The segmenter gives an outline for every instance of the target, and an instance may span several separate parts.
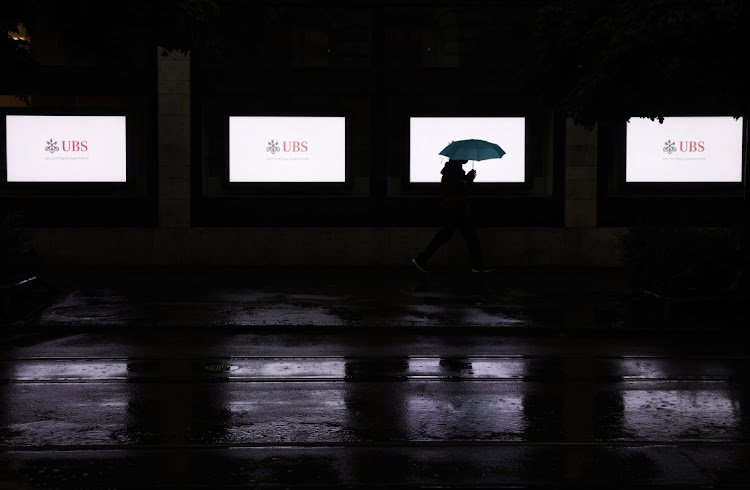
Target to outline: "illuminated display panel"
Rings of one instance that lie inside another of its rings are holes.
[[[346,182],[346,150],[345,117],[229,116],[229,182],[265,183]]]
[[[665,117],[663,123],[645,118],[631,118],[627,124],[626,143],[626,182],[659,183],[717,182],[737,183],[742,182],[742,170],[743,120],[730,117]]]
[[[468,139],[476,139],[485,140],[498,145],[506,152],[502,158],[474,162],[474,168],[477,172],[476,183],[525,183],[525,118],[521,117],[411,117],[410,122],[410,152],[409,183],[433,183],[440,182],[441,176],[440,172],[447,157],[439,155],[440,151],[453,141]]]
[[[126,116],[59,116],[37,115],[6,115],[6,165],[8,182],[127,182]]]

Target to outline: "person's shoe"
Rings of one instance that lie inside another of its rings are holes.
[[[485,273],[494,271],[495,269],[494,267],[480,266],[476,266],[472,268],[472,272],[479,273]]]
[[[414,258],[413,257],[412,262],[421,272],[429,272],[429,270],[426,264],[426,263],[418,258]]]

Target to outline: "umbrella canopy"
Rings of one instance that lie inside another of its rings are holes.
[[[479,161],[483,160],[501,158],[506,152],[496,144],[484,140],[472,139],[467,139],[452,142],[442,150],[439,154],[452,159],[461,160],[472,160]]]

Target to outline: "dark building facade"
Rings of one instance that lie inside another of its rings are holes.
[[[411,118],[524,118],[524,180],[478,184],[474,191],[474,206],[487,262],[499,265],[620,265],[617,233],[663,211],[666,221],[685,214],[685,208],[703,212],[691,224],[718,225],[744,208],[742,186],[702,187],[675,197],[673,190],[621,186],[623,139],[621,123],[586,130],[556,111],[532,84],[534,2],[295,2],[222,2],[215,18],[201,29],[194,47],[185,54],[134,42],[126,47],[83,50],[60,41],[53,23],[38,29],[30,44],[38,63],[30,84],[28,105],[8,95],[1,98],[6,114],[127,116],[127,183],[5,183],[0,195],[5,209],[14,212],[40,258],[48,263],[195,264],[260,264],[406,265],[438,227],[438,184],[410,181]],[[334,182],[233,182],[229,174],[230,148],[229,117],[345,117],[345,178]],[[452,264],[467,260],[463,243],[457,238],[434,260]],[[476,163],[479,173],[485,166],[505,164],[503,159]],[[435,174],[439,175],[442,157],[435,155]]]

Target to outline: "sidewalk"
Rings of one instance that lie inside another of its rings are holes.
[[[236,327],[278,330],[284,328],[335,328],[340,329],[385,328],[450,328],[509,329],[529,331],[544,329],[653,330],[655,324],[661,328],[689,328],[684,322],[666,324],[661,317],[663,305],[640,296],[627,284],[626,273],[621,269],[558,267],[532,267],[502,268],[489,273],[473,273],[462,268],[445,267],[425,274],[412,267],[217,267],[204,266],[156,267],[56,266],[43,269],[24,291],[18,291],[8,323],[15,328],[76,326],[80,327]],[[645,305],[647,313],[634,311]]]

